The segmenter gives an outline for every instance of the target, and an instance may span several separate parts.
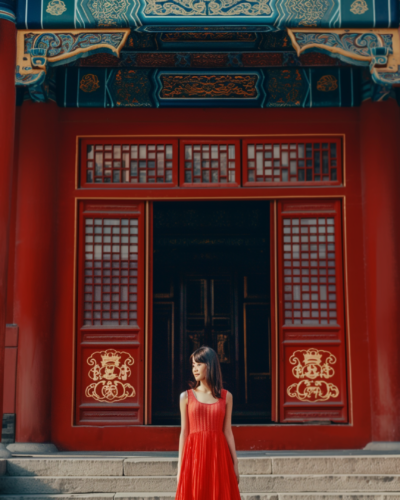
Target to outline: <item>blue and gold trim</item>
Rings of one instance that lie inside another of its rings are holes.
[[[97,68],[59,68],[57,72],[56,96],[58,104],[62,107],[99,107],[103,108],[124,107],[248,107],[266,108],[287,107],[307,108],[314,107],[338,107],[359,106],[361,98],[360,70],[352,68],[308,68],[267,69],[250,71],[165,71],[161,70],[121,68],[117,69]]]
[[[333,32],[324,32],[324,30],[310,29],[288,29],[294,47],[299,57],[303,53],[318,52],[330,55],[344,62],[360,66],[369,66],[372,80],[376,84],[388,87],[400,86],[400,39],[398,30],[337,30]]]
[[[22,29],[63,29],[130,28],[144,31],[163,32],[178,30],[201,31],[230,31],[239,29],[245,31],[266,31],[277,29],[304,27],[331,28],[396,28],[399,24],[397,0],[302,0],[232,0],[228,2],[221,0],[206,1],[200,0],[61,0],[19,0],[17,10],[17,26]]]

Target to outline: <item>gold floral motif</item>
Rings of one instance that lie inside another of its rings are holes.
[[[251,16],[270,15],[272,11],[269,5],[269,0],[254,0],[250,1],[240,0],[214,0],[210,2],[202,0],[175,0],[174,2],[163,0],[145,0],[146,4],[145,14],[149,15],[162,16],[174,15],[181,16],[205,16],[209,15],[218,16],[231,16],[244,15]]]
[[[337,360],[333,354],[327,351],[311,348],[307,350],[298,350],[293,353],[289,359],[290,364],[295,365],[292,371],[293,376],[298,379],[307,379],[290,385],[287,389],[287,394],[301,401],[318,402],[326,401],[339,396],[339,390],[334,384],[325,382],[324,380],[315,380],[318,379],[328,379],[334,376],[335,371],[331,365],[335,364]]]
[[[328,92],[335,91],[338,87],[338,83],[337,78],[332,75],[326,75],[322,77],[321,77],[319,81],[317,83],[317,90],[324,92]]]
[[[92,398],[99,402],[112,403],[124,400],[130,397],[134,397],[136,392],[132,385],[128,383],[124,383],[131,375],[131,367],[134,363],[134,359],[129,353],[123,352],[119,352],[113,349],[93,353],[87,360],[87,364],[92,367],[89,371],[88,376],[95,382],[86,387],[85,393],[87,398]]]
[[[367,2],[364,0],[355,0],[351,5],[350,11],[354,14],[357,15],[361,15],[365,13],[365,12],[369,10]]]
[[[96,21],[97,21],[98,27],[103,27],[118,26],[118,24],[121,20],[125,21],[126,15],[129,5],[128,0],[89,0],[87,4],[90,11]]]
[[[99,80],[97,76],[93,74],[88,74],[83,76],[80,82],[80,88],[83,92],[90,93],[95,91],[100,88],[100,85]]]
[[[162,75],[161,79],[163,84],[161,93],[161,97],[166,99],[181,98],[257,98],[257,91],[256,87],[257,75]]]
[[[64,2],[61,0],[51,0],[48,4],[46,10],[46,12],[50,14],[50,15],[57,16],[62,15],[67,9]]]
[[[322,20],[329,8],[330,4],[329,0],[286,0],[285,6],[289,14],[297,21],[299,26],[317,26],[320,21]]]

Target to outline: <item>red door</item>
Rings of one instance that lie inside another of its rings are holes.
[[[85,201],[79,204],[78,235],[78,284],[76,364],[76,425],[130,425],[143,423],[144,389],[143,385],[144,363],[144,202]]]
[[[342,267],[341,219],[340,202],[335,200],[289,201],[278,202],[278,243],[279,310],[280,414],[280,422],[318,421],[347,422],[347,398],[343,288]]]

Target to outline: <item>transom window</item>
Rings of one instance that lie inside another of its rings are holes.
[[[243,185],[247,186],[292,183],[337,183],[341,178],[341,173],[339,169],[340,147],[340,142],[336,140],[308,141],[303,140],[285,141],[264,141],[244,141],[244,174]]]
[[[240,186],[240,145],[238,141],[227,142],[211,141],[181,141],[181,155],[185,158],[181,160],[180,165],[183,163],[183,170],[181,167],[181,185],[197,185],[199,184]]]
[[[199,140],[179,139],[85,139],[81,140],[81,187],[97,187],[101,185],[120,187],[237,187],[331,185],[340,185],[342,181],[342,156],[341,139],[337,137],[318,137],[311,139],[299,137],[262,137],[242,140],[230,139],[203,139]]]

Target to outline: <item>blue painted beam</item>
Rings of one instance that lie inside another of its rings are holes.
[[[56,98],[60,107],[99,107],[103,108],[124,107],[249,107],[257,108],[290,107],[339,107],[358,106],[361,101],[361,91],[360,70],[356,68],[301,68],[242,70],[201,70],[195,71],[116,68],[72,68],[61,68],[57,69]]]
[[[106,0],[82,0],[78,2],[74,0],[19,0],[17,8],[17,27],[24,29],[83,29],[129,27],[136,30],[152,32],[185,31],[196,32],[219,32],[240,31],[271,32],[277,29],[304,27],[333,28],[395,28],[399,26],[398,5],[397,0],[309,0],[305,1],[293,0],[234,0],[227,2],[220,0],[116,0],[111,2]],[[11,0],[0,0],[7,3]]]

